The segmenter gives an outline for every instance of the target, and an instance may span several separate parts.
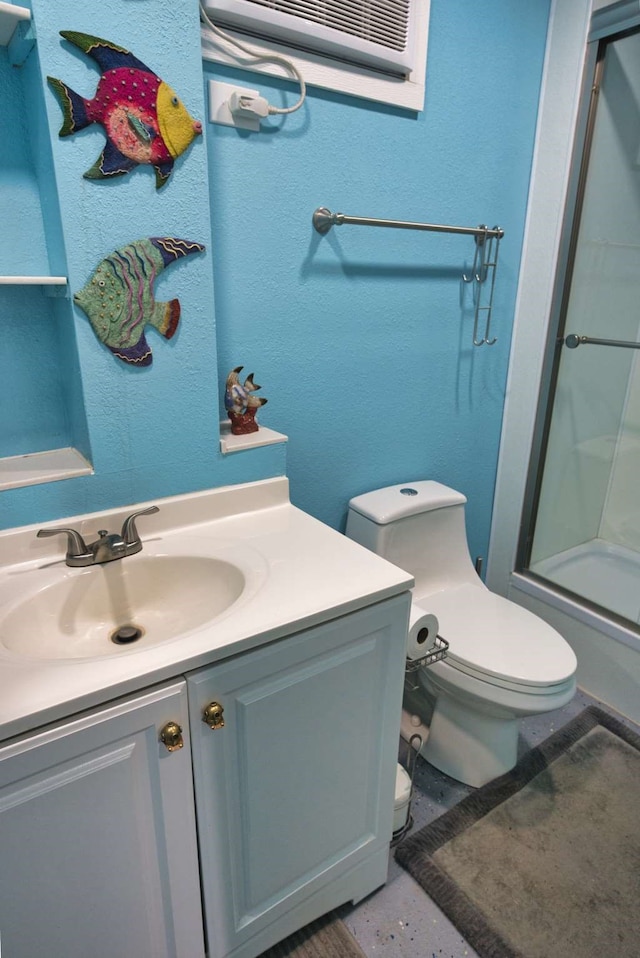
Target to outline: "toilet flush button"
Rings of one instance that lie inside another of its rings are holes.
[[[418,495],[418,491],[415,489],[410,487],[406,487],[399,490],[401,494],[407,496],[414,496]]]

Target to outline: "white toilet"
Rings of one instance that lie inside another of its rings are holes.
[[[418,732],[423,736],[422,757],[448,775],[471,786],[480,786],[511,769],[517,762],[518,718],[560,708],[571,700],[576,690],[576,654],[554,629],[532,613],[490,591],[476,574],[468,549],[464,515],[465,495],[432,480],[382,488],[350,500],[346,535],[415,576],[414,601],[439,620],[439,634],[450,644],[446,659],[412,673],[417,689],[404,695],[402,733],[405,739]]]

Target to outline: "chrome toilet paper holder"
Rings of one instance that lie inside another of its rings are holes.
[[[406,665],[405,669],[406,677],[406,681],[409,681],[410,674],[418,671],[421,667],[428,667],[446,658],[449,647],[449,642],[438,634],[434,644],[425,655],[415,659],[406,658]],[[418,683],[414,683],[410,688],[413,692],[419,688]]]

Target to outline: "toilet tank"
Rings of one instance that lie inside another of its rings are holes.
[[[355,497],[349,502],[346,535],[413,575],[416,581],[413,594],[418,598],[454,585],[469,582],[480,584],[469,553],[466,535],[464,510],[466,496],[435,481],[427,480],[391,486]]]

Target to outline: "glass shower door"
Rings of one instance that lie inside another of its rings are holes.
[[[570,259],[561,312],[561,330],[546,435],[536,484],[537,499],[524,567],[546,580],[637,625],[640,620],[640,33],[635,31],[603,43],[596,68],[596,106],[592,108],[589,140],[579,193]]]

